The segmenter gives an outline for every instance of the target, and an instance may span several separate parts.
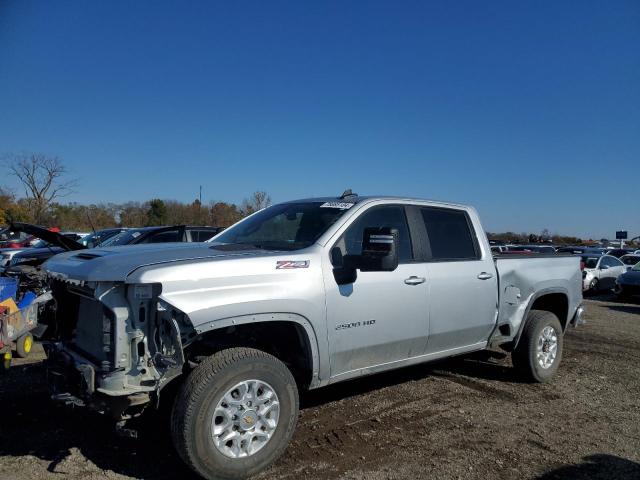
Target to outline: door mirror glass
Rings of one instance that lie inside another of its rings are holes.
[[[605,270],[609,269],[609,266],[607,265],[602,265],[598,268],[600,268],[600,270]]]
[[[357,278],[356,262],[353,255],[343,255],[341,250],[338,246],[331,249],[331,262],[333,266],[333,273],[335,281],[339,285],[344,285],[354,283]]]
[[[398,229],[389,227],[366,227],[363,232],[362,251],[358,267],[362,271],[394,271],[398,265],[398,256],[399,234]]]

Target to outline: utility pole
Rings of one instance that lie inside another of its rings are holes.
[[[202,187],[200,184],[199,189],[199,201],[201,205],[202,202]]]

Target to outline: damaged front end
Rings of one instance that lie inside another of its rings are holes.
[[[162,300],[160,284],[128,284],[121,282],[84,282],[53,278],[51,284],[56,307],[55,321],[49,327],[53,341],[46,346],[48,355],[48,376],[54,399],[73,405],[86,406],[111,416],[119,422],[139,415],[150,405],[157,405],[162,388],[182,373],[185,362],[183,344],[196,335],[187,316]]]

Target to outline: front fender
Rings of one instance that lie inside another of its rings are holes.
[[[244,315],[220,319],[199,325],[197,329],[197,334],[207,333],[212,331],[229,327],[242,325],[277,321],[294,323],[302,327],[307,337],[307,341],[310,348],[312,365],[312,378],[309,388],[311,389],[316,388],[324,384],[321,379],[328,378],[328,362],[320,362],[321,354],[327,355],[326,344],[319,343],[319,338],[311,322],[303,316],[295,313],[273,313],[263,313],[248,315]]]

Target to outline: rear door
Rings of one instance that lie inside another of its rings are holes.
[[[435,207],[420,207],[420,213],[426,233],[425,244],[430,305],[430,326],[427,353],[436,353],[486,342],[495,325],[497,312],[498,288],[494,261],[489,251],[483,252],[478,236],[482,230],[479,223],[474,226],[468,212],[463,209]]]

